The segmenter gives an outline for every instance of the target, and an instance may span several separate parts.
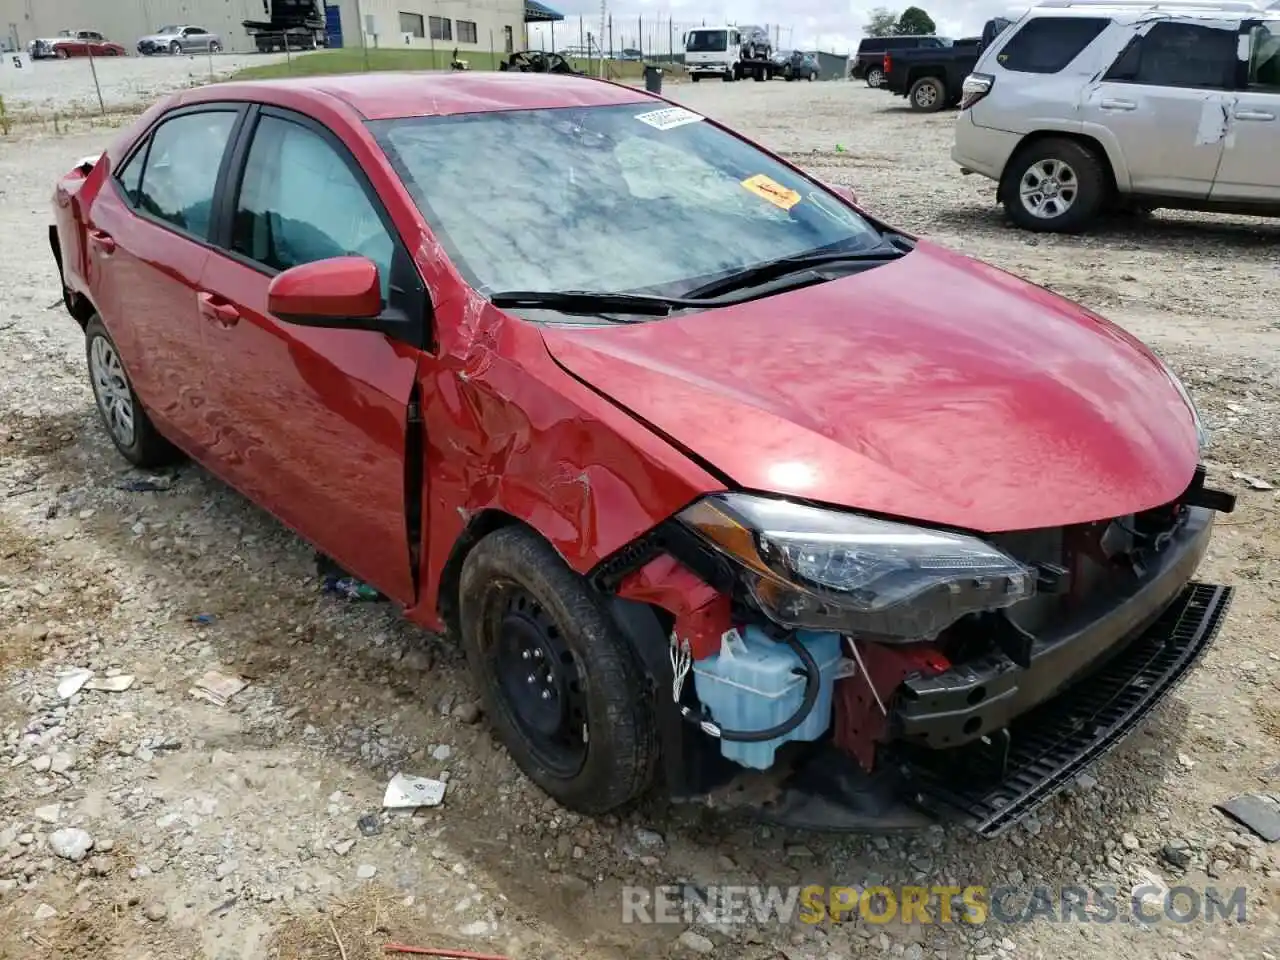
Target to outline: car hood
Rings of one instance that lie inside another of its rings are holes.
[[[1187,488],[1200,455],[1195,417],[1160,361],[1138,341],[1088,310],[993,267],[923,242],[898,261],[851,276],[739,305],[646,323],[605,328],[559,325],[543,328],[548,349],[561,366],[724,477],[729,485],[981,532],[995,532],[1057,526],[1119,516],[1171,502]]]

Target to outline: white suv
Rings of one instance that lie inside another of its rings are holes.
[[[965,173],[978,173],[998,182],[997,196],[1011,219],[1021,227],[1038,231],[1079,232],[1104,211],[1179,208],[1280,216],[1280,10],[1263,11],[1249,3],[1107,2],[1047,0],[999,35],[984,51],[964,85],[952,156]]]

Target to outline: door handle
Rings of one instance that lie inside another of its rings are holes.
[[[240,319],[240,313],[234,306],[213,294],[206,292],[201,292],[197,294],[198,308],[201,316],[225,328],[231,327],[237,324]]]
[[[1107,110],[1131,111],[1136,109],[1137,104],[1132,101],[1119,99],[1107,98],[1100,101],[1100,109]]]
[[[1236,110],[1233,115],[1235,119],[1246,121],[1271,121],[1275,119],[1275,115],[1271,112],[1251,110]]]
[[[112,236],[105,232],[97,229],[92,229],[88,231],[88,236],[92,244],[103,253],[109,255],[115,251],[117,246],[116,242]]]

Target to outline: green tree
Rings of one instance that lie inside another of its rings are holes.
[[[864,33],[869,37],[883,37],[893,35],[897,30],[899,19],[896,13],[884,7],[877,7],[870,12],[868,21],[864,27]]]
[[[899,35],[932,35],[936,33],[936,24],[924,9],[914,6],[910,6],[904,10],[898,18],[894,27],[893,32]]]

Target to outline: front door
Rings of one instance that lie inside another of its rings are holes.
[[[1214,200],[1230,201],[1280,203],[1280,20],[1245,25],[1249,56],[1244,87],[1237,95],[1229,116],[1230,131],[1211,195]]]
[[[273,275],[293,266],[348,254],[365,255],[379,266],[388,308],[421,318],[425,311],[424,286],[375,192],[343,145],[322,127],[283,111],[262,108],[249,144],[227,250],[210,257],[201,284],[208,301],[208,321],[203,328],[219,415],[213,459],[225,467],[229,479],[348,570],[404,605],[415,601],[406,509],[423,491],[406,489],[407,420],[420,354],[418,348],[369,331],[304,328],[284,323],[267,312],[267,289]]]
[[[1208,197],[1222,156],[1227,127],[1226,116],[1235,80],[1236,34],[1227,24],[1162,21],[1132,39],[1100,81],[1089,86],[1081,107],[1085,125],[1109,130],[1119,145],[1133,191],[1203,199]]]

